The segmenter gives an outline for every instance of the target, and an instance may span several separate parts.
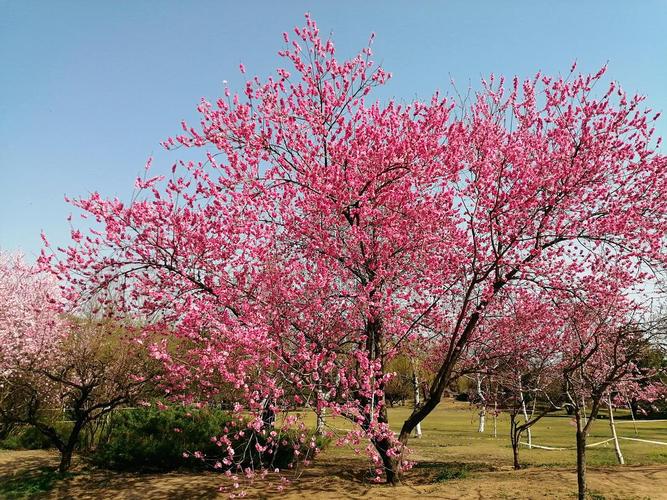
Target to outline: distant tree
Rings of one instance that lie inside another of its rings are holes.
[[[640,367],[636,361],[647,356],[651,350],[664,343],[667,333],[664,323],[644,319],[641,311],[624,297],[611,294],[599,294],[586,297],[584,302],[574,303],[561,309],[565,321],[560,342],[563,358],[561,366],[565,395],[573,411],[576,429],[578,496],[582,500],[586,497],[586,445],[588,434],[602,407],[606,406],[612,411],[612,398],[617,392],[631,387],[635,390],[654,391],[656,384],[661,384],[660,371]],[[616,454],[621,455],[616,439]]]
[[[156,364],[138,344],[133,343],[112,323],[61,318],[58,306],[59,297],[58,288],[51,279],[24,265],[20,258],[3,255],[0,259],[0,421],[7,425],[18,424],[33,426],[48,438],[61,454],[59,469],[62,473],[69,469],[73,452],[85,426],[120,406],[133,403],[144,397],[155,374]],[[57,425],[64,418],[69,425]]]
[[[405,356],[399,356],[391,361],[387,366],[387,371],[394,374],[385,385],[385,397],[391,406],[399,402],[404,403],[405,401],[414,397],[414,392],[413,381],[414,371],[410,359]]]
[[[486,331],[484,337],[485,343],[477,348],[471,358],[481,372],[476,375],[476,379],[487,383],[477,385],[476,391],[471,390],[473,402],[487,406],[493,403],[494,415],[499,411],[507,412],[510,419],[510,437],[513,453],[514,469],[520,469],[519,452],[522,435],[527,434],[528,447],[532,447],[532,427],[549,413],[562,409],[563,401],[560,380],[560,366],[563,358],[558,339],[561,320],[557,310],[545,294],[519,294],[503,304],[503,309],[494,311],[496,316],[479,327]]]

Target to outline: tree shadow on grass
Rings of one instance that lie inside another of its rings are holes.
[[[56,482],[63,480],[72,475],[71,473],[61,474],[52,467],[44,467],[40,467],[17,471],[13,474],[9,475],[3,475],[0,479],[0,498],[11,500],[32,498],[46,493],[52,490]]]
[[[215,498],[223,479],[219,474],[200,474],[178,473],[152,474],[118,473],[89,467],[80,459],[71,472],[62,475],[55,471],[58,463],[57,452],[11,451],[2,451],[0,455],[0,498],[13,500],[26,498],[91,499],[115,498],[124,499],[167,499],[179,498],[196,499]]]
[[[139,474],[118,473],[94,470],[60,482],[53,489],[54,497],[60,499],[94,500],[106,498],[131,499],[172,499],[176,498],[191,499],[202,499],[215,498],[218,494],[218,489],[222,481],[219,475],[200,475],[173,473],[143,475]]]
[[[12,485],[11,496],[9,486],[0,491],[0,498],[31,498],[38,497],[86,500],[109,498],[120,499],[167,499],[182,498],[193,499],[224,498],[234,491],[231,481],[222,474],[211,472],[198,473],[188,472],[174,472],[155,474],[122,473],[87,467],[82,461],[78,461],[71,474],[61,478],[54,470],[58,463],[57,453],[12,452],[0,455],[0,483]],[[258,480],[250,484],[241,479],[239,490],[245,490],[249,498],[279,498],[283,496],[301,495],[305,497],[348,498],[390,498],[396,496],[396,490],[389,485],[373,483],[369,462],[363,457],[341,459],[337,457],[330,459],[323,458],[301,472],[300,476],[296,477],[289,473],[283,474],[290,480],[282,493],[277,490],[282,481],[280,475],[271,474],[267,480]],[[414,467],[404,474],[402,486],[410,489],[460,479],[464,479],[476,473],[496,470],[493,466],[477,462],[425,461],[416,463]],[[226,488],[223,493],[218,492],[221,485]]]
[[[401,488],[401,493],[396,493],[393,486],[375,483],[369,469],[368,461],[363,459],[347,460],[332,461],[322,460],[305,470],[300,479],[294,482],[289,490],[285,490],[286,495],[297,493],[316,497],[321,496],[325,498],[385,498],[406,495],[405,489]],[[488,472],[497,470],[493,465],[476,462],[453,462],[425,461],[416,463],[414,467],[404,473],[400,486],[419,493],[415,488],[457,479],[464,479],[473,475],[478,472]]]
[[[58,460],[47,452],[36,451],[2,451],[0,455],[0,498],[7,499],[15,499],[32,498],[38,495],[43,494],[51,490],[56,482],[63,477],[55,471]]]

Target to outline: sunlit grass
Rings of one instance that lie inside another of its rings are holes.
[[[411,438],[409,445],[413,452],[411,456],[414,460],[447,462],[484,463],[499,467],[512,465],[512,453],[509,436],[509,417],[503,413],[497,419],[497,438],[493,434],[493,416],[487,413],[485,433],[478,433],[478,410],[464,403],[444,401],[422,424],[423,438]],[[575,444],[575,429],[572,418],[562,412],[545,417],[532,428],[532,443],[539,445],[560,448],[573,448]],[[667,421],[638,421],[636,425],[638,430],[637,436],[626,411],[620,410],[616,413],[618,437],[636,438],[667,442]],[[667,446],[620,439],[620,445],[627,464],[644,464],[667,463]],[[520,456],[522,464],[533,466],[573,466],[576,462],[575,450],[544,450],[522,446]],[[587,449],[587,461],[590,466],[612,465],[617,463],[612,442]],[[588,440],[589,444],[612,438],[608,419],[603,411],[600,418],[594,423]],[[397,432],[411,411],[409,406],[389,408],[389,419],[391,427]],[[328,429],[340,436],[353,427],[349,421],[339,418],[327,418]],[[308,426],[315,427],[315,418],[313,412],[303,411],[302,415]],[[331,449],[327,452],[334,455],[347,454],[345,450]],[[528,439],[524,433],[523,442]]]

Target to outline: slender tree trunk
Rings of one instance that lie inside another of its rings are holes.
[[[607,403],[609,414],[609,422],[614,442],[615,451],[617,459],[620,465],[624,465],[624,458],[622,454],[617,435],[613,413],[613,409],[610,398]]]
[[[513,466],[515,470],[519,470],[521,468],[519,460],[519,445],[518,440],[514,440],[512,444],[513,452]]]
[[[73,447],[67,446],[61,450],[61,457],[58,469],[58,471],[62,474],[68,471],[71,466],[71,463],[73,451]]]
[[[477,394],[481,405],[479,413],[479,420],[478,433],[484,433],[485,429],[486,406],[481,384],[482,380],[478,374],[476,378],[477,388]]]
[[[525,402],[524,394],[522,389],[521,380],[519,380],[519,387],[521,400],[522,412],[524,417],[524,421],[527,423],[529,420],[529,418]],[[529,427],[527,430],[527,438],[528,448],[532,450],[532,432]]]
[[[629,400],[627,403],[629,408],[631,417],[633,424],[635,436],[638,436],[638,430],[635,417],[635,413],[633,407],[633,406]]]
[[[264,424],[271,430],[274,426],[276,418],[276,414],[274,408],[272,407],[272,403],[271,399],[267,397],[263,402],[263,406],[261,418]]]
[[[535,412],[537,400],[534,396],[533,400],[530,415],[530,420],[532,420],[535,416]],[[532,448],[532,425],[530,425],[527,430],[528,430],[528,440],[531,450]]]
[[[583,418],[583,422],[584,426],[587,425],[588,421],[587,422],[586,406],[586,402],[584,397],[582,394],[581,409],[581,414]]]
[[[420,392],[418,375],[416,370],[413,365],[413,377],[414,399],[414,408],[418,408],[420,405]],[[415,435],[418,439],[422,437],[421,423],[417,423],[415,427]]]
[[[519,460],[519,456],[520,436],[521,434],[518,430],[518,426],[516,420],[516,414],[511,412],[510,417],[510,434],[511,442],[513,453],[513,465],[515,470],[519,470],[521,468]]]
[[[579,409],[576,409],[575,416],[577,427],[576,438],[577,460],[577,472],[578,494],[578,500],[585,500],[586,492],[586,431],[582,422],[582,416]]]
[[[61,458],[58,469],[60,473],[64,473],[68,471],[71,466],[73,452],[79,441],[80,434],[85,424],[85,420],[76,420],[68,438],[66,442],[65,441],[60,449],[61,454]]]
[[[493,432],[494,438],[497,438],[497,402],[498,401],[494,402],[493,425]]]
[[[403,423],[399,436],[399,441],[406,446],[411,433],[415,426],[430,414],[441,401],[445,389],[451,381],[453,372],[468,342],[475,330],[480,320],[482,314],[492,298],[483,299],[475,308],[473,313],[465,320],[465,312],[470,302],[472,293],[475,287],[475,281],[471,281],[465,293],[463,308],[453,332],[452,339],[446,358],[436,373],[429,392],[425,397],[425,402],[422,407],[414,411]],[[496,294],[519,273],[520,267],[516,266],[494,282],[491,298]],[[530,262],[536,254],[524,259],[524,263]]]
[[[316,422],[316,435],[321,436],[324,434],[324,430],[326,423],[326,407],[322,407],[317,413]]]
[[[460,358],[467,341],[474,331],[479,321],[481,312],[488,302],[484,302],[476,307],[475,311],[469,317],[457,341],[450,346],[450,350],[446,359],[440,367],[434,378],[430,391],[425,396],[425,402],[419,409],[415,409],[412,413],[403,423],[399,436],[399,440],[403,445],[407,445],[412,430],[437,407],[441,400],[445,389],[451,381],[453,371]],[[498,291],[507,281],[517,274],[518,268],[505,275],[505,279],[494,284],[494,293]],[[469,293],[473,290],[471,286]]]

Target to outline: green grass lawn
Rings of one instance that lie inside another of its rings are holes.
[[[487,414],[486,430],[483,434],[478,432],[478,419],[477,410],[466,404],[445,400],[422,423],[423,438],[410,440],[409,446],[413,451],[412,458],[417,461],[484,463],[495,467],[510,466],[512,462],[512,453],[509,436],[509,417],[501,412],[497,424],[497,438],[493,437],[493,418]],[[545,417],[532,428],[533,444],[554,447],[575,447],[575,428],[571,417],[562,412]],[[637,421],[638,434],[635,435],[633,424],[625,411],[616,411],[618,436],[667,442],[667,421]],[[667,446],[632,441],[620,440],[621,449],[627,465],[667,463]],[[520,463],[531,466],[570,466],[576,464],[575,450],[544,450],[522,446],[520,452]],[[601,445],[587,450],[587,459],[589,466],[617,464],[612,442]],[[612,434],[604,411],[602,417],[594,422],[588,442],[590,444],[609,439]],[[411,413],[411,407],[397,407],[389,409],[390,426],[398,432],[404,420]],[[345,429],[351,428],[350,423],[341,418],[331,419],[327,422],[330,429],[342,436]],[[307,423],[314,426],[314,415],[310,412],[303,415]],[[345,453],[345,450],[328,450],[332,454]]]

